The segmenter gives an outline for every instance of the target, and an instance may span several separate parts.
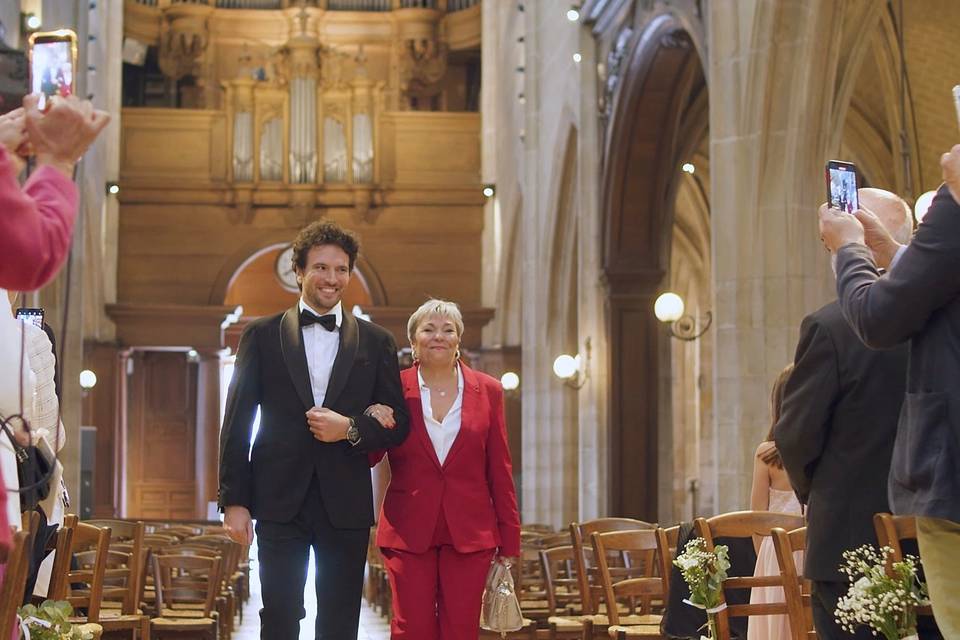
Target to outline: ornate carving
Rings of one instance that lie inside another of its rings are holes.
[[[417,39],[406,41],[401,52],[400,61],[400,90],[405,93],[423,93],[442,79],[446,73],[449,47],[446,43],[440,43],[433,39]]]
[[[350,58],[349,54],[338,50],[335,47],[323,45],[320,50],[319,57],[321,65],[321,72],[322,86],[324,90],[344,89],[347,85],[344,76],[344,64]]]
[[[177,80],[192,74],[206,51],[209,40],[207,20],[212,8],[207,5],[173,5],[164,11],[162,16],[158,64],[165,76]]]
[[[623,60],[626,55],[629,44],[633,35],[633,29],[626,25],[620,31],[613,46],[607,55],[606,64],[602,67],[600,75],[601,89],[599,93],[598,108],[601,116],[604,120],[608,120],[612,113],[613,99],[621,78]]]

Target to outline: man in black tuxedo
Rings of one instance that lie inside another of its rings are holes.
[[[372,488],[366,452],[401,445],[408,433],[408,417],[400,383],[396,344],[389,332],[342,310],[341,297],[349,282],[360,247],[355,237],[331,222],[315,222],[302,230],[294,243],[294,267],[302,295],[297,305],[281,314],[256,320],[246,328],[240,342],[221,435],[219,504],[225,513],[225,526],[235,539],[248,545],[254,539],[251,518],[256,518],[263,605],[261,612],[261,638],[265,640],[297,640],[300,620],[304,617],[303,596],[310,548],[315,549],[317,601],[316,636],[317,640],[353,640],[357,637],[363,576],[370,527],[374,522]],[[365,410],[376,403],[393,409],[393,418],[365,415]],[[250,451],[252,427],[259,406],[261,427]]]
[[[803,319],[793,370],[785,386],[781,416],[774,428],[775,443],[799,500],[806,505],[808,526],[804,576],[813,581],[813,615],[818,636],[826,640],[852,637],[840,628],[833,617],[837,599],[846,593],[850,581],[838,570],[843,562],[842,552],[868,543],[877,545],[872,515],[888,511],[887,479],[906,379],[907,353],[905,345],[874,352],[863,345],[845,321],[838,301],[833,301]],[[912,229],[912,214],[906,203],[894,194],[876,189],[859,189],[860,202],[875,213],[887,230],[903,243],[908,243]],[[854,637],[866,639],[874,638],[868,629],[862,627]]]
[[[960,332],[960,144],[940,158],[944,181],[909,246],[896,248],[889,272],[881,277],[879,255],[896,243],[884,242],[875,229],[875,219],[862,210],[855,217],[841,216],[821,206],[820,227],[823,242],[837,257],[838,293],[843,313],[857,337],[874,349],[904,343],[909,344],[909,365],[905,397],[900,417],[889,480],[891,504],[895,513],[917,516],[917,536],[935,618],[945,638],[960,638],[960,561],[957,552],[960,544]]]

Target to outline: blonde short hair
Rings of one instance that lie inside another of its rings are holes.
[[[408,321],[407,329],[408,331],[408,338],[412,345],[414,336],[421,322],[427,317],[434,314],[449,319],[454,325],[456,329],[458,337],[462,337],[464,330],[464,325],[461,312],[457,304],[453,302],[436,299],[429,299],[413,312]]]

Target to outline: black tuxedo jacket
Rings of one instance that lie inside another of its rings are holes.
[[[220,508],[233,505],[247,506],[254,518],[286,523],[298,515],[313,475],[317,476],[329,522],[336,528],[367,528],[374,523],[371,479],[366,452],[401,445],[409,431],[408,415],[401,387],[395,341],[385,329],[344,312],[339,344],[323,406],[355,419],[361,438],[355,447],[345,440],[333,443],[319,442],[309,431],[305,414],[314,404],[297,305],[281,314],[256,320],[246,328],[240,340],[233,379],[229,387],[220,448]],[[397,425],[392,429],[385,429],[374,419],[362,414],[374,402],[392,407]],[[258,437],[250,450],[252,426],[258,406],[261,412]]]
[[[801,334],[795,357],[795,367],[785,386],[781,417],[775,426],[775,441],[792,484],[801,502],[807,504],[807,547],[804,573],[807,578],[822,581],[847,580],[837,569],[843,561],[842,552],[866,543],[877,544],[872,518],[875,513],[888,511],[887,480],[906,379],[907,352],[904,346],[885,351],[872,351],[862,344],[845,321],[838,302],[833,302],[806,317],[801,326]]]

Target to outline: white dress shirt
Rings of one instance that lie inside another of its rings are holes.
[[[299,302],[299,309],[301,313],[305,310],[318,316],[332,314],[336,317],[337,331],[327,331],[320,323],[315,323],[301,329],[302,333],[314,402],[316,407],[322,407],[324,401],[334,362],[338,352],[340,337],[339,330],[342,324],[342,306],[339,302],[326,314],[318,313],[301,298]]]
[[[464,386],[463,377],[459,364],[457,364],[458,392],[453,404],[441,422],[437,421],[432,414],[431,393],[418,369],[418,382],[420,389],[425,425],[441,466],[443,464],[461,428],[463,390]]]

